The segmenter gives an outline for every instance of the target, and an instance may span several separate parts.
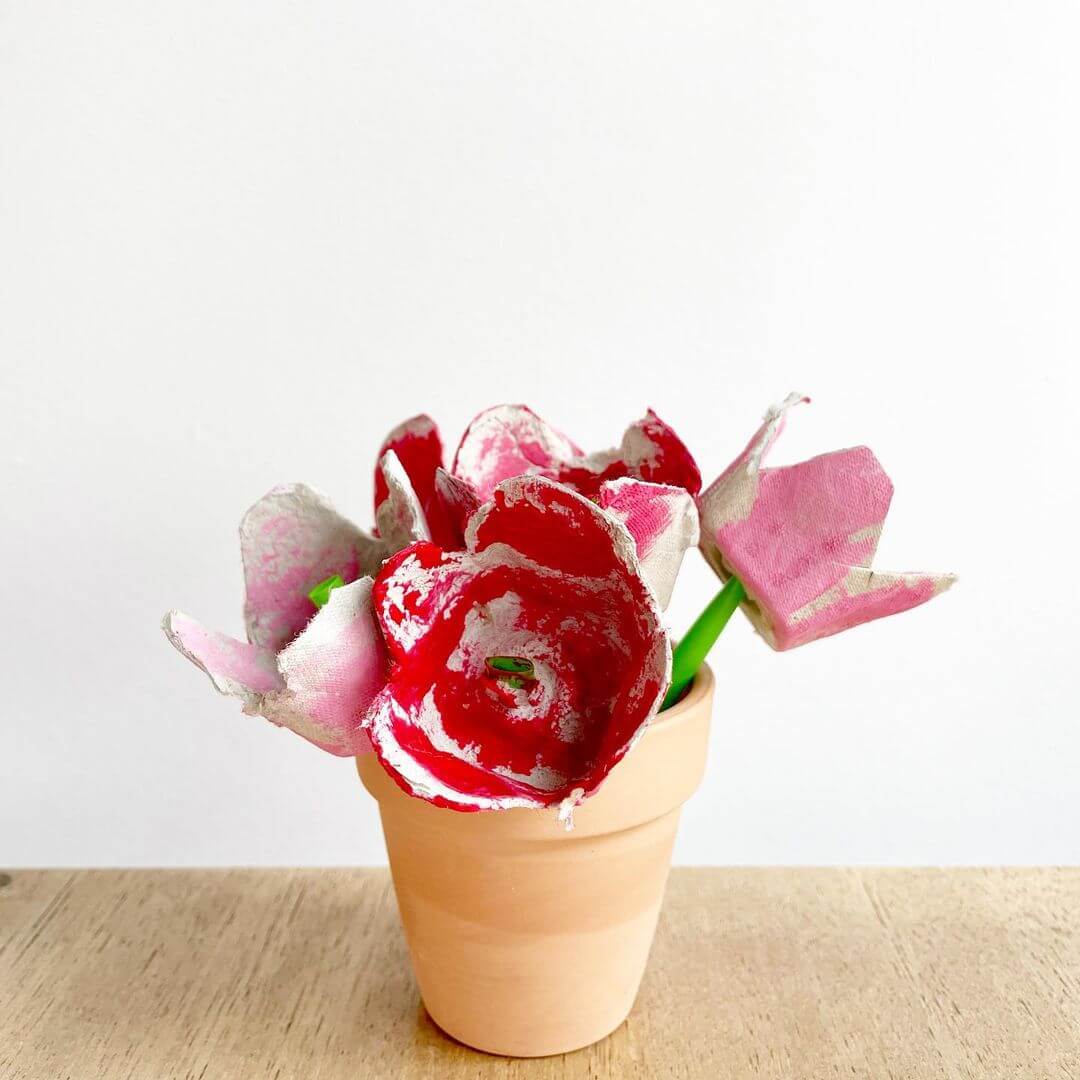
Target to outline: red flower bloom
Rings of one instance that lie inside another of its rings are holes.
[[[670,679],[670,648],[654,594],[641,577],[633,540],[620,522],[581,496],[544,477],[521,477],[501,484],[469,522],[466,551],[447,551],[431,543],[417,542],[387,561],[375,580],[372,602],[391,656],[390,680],[373,705],[366,725],[381,762],[404,790],[437,804],[461,810],[570,805],[593,792],[639,736],[660,705]]]

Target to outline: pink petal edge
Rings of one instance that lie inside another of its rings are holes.
[[[369,751],[372,747],[363,726],[367,711],[386,681],[386,651],[371,610],[372,578],[363,578],[333,591],[329,600],[292,644],[276,656],[269,650],[208,629],[179,611],[168,612],[162,627],[173,646],[208,675],[218,692],[239,698],[247,715],[260,715],[276,725],[286,727],[326,751],[343,757]]]
[[[271,650],[239,640],[209,629],[185,614],[176,610],[166,613],[162,623],[162,628],[171,644],[183,655],[208,675],[216,689],[221,693],[239,698],[246,713],[253,715],[260,713],[265,696],[284,689],[284,681],[278,671],[275,656]]]
[[[606,482],[600,487],[599,500],[600,506],[624,524],[634,540],[642,575],[654,591],[663,610],[667,608],[686,550],[699,543],[699,524],[697,507],[693,496],[684,488],[651,483],[627,477]]]

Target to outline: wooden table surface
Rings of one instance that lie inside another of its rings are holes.
[[[1080,870],[1009,870],[681,869],[673,872],[648,970],[632,1017],[607,1040],[582,1052],[521,1062],[478,1054],[447,1040],[426,1017],[412,980],[388,876],[384,870],[16,871],[0,876],[0,1076],[14,1080],[330,1078],[611,1078],[892,1077],[1080,1077]]]

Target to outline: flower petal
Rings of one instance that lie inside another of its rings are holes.
[[[372,578],[366,577],[332,591],[329,600],[303,631],[278,657],[278,665],[285,684],[283,690],[265,699],[263,713],[270,721],[287,727],[323,749],[345,757],[370,750],[370,742],[363,727],[368,709],[386,681],[387,653],[373,614],[371,602]]]
[[[795,405],[809,403],[810,399],[797,393],[791,393],[779,404],[769,408],[760,427],[741,453],[701,496],[699,500],[703,525],[707,522],[710,528],[715,529],[729,522],[747,518],[752,511],[757,492],[761,463],[784,428],[787,412]]]
[[[397,553],[386,561],[376,579],[373,591],[373,607],[388,649],[395,660],[403,663],[437,618],[439,613],[450,608],[463,581],[460,564],[453,555],[428,542],[417,542]]]
[[[631,478],[621,478],[602,484],[599,494],[599,505],[624,523],[634,540],[642,574],[658,598],[661,608],[667,609],[685,551],[699,542],[698,512],[693,497],[685,488],[645,482]]]
[[[772,411],[741,455],[701,497],[702,549],[721,577],[738,576],[748,592],[744,610],[770,645],[779,650],[791,648],[871,620],[915,607],[948,588],[956,578],[952,575],[883,573],[870,569],[894,490],[890,480],[869,448],[859,447],[826,454],[792,466],[770,469],[760,465],[782,428],[787,409],[806,398],[792,395]]]
[[[164,618],[162,627],[169,641],[182,654],[207,674],[219,692],[239,698],[246,713],[253,714],[260,712],[264,697],[282,689],[285,684],[278,671],[273,651],[228,636],[206,628],[195,620],[178,611],[171,611]]]
[[[455,455],[452,473],[472,483],[482,501],[490,498],[497,484],[514,476],[554,468],[562,462],[582,456],[582,451],[567,437],[550,426],[524,405],[502,405],[483,411],[469,424]]]
[[[387,496],[380,505],[376,516],[379,539],[383,542],[385,557],[400,550],[417,540],[431,539],[424,510],[409,478],[395,452],[391,450],[385,453],[380,461],[380,471],[387,489]]]
[[[367,711],[386,681],[387,655],[371,610],[372,578],[363,578],[333,591],[327,603],[289,647],[275,657],[272,651],[207,629],[181,612],[169,612],[162,626],[172,645],[210,676],[218,691],[240,698],[245,713],[262,716],[276,724],[290,729],[321,748],[337,755],[352,755],[370,750],[370,742],[364,729]]]
[[[702,481],[700,471],[688,449],[671,428],[649,408],[645,417],[631,425],[624,434],[619,454],[630,475],[652,483],[660,483],[683,488],[695,496],[700,492]]]
[[[436,709],[428,702],[415,711],[401,705],[393,691],[387,690],[380,695],[373,710],[369,733],[374,750],[391,777],[406,793],[442,807],[464,811],[497,810],[516,808],[541,808],[546,805],[509,778],[483,768],[472,760],[476,748],[455,743],[446,733]]]
[[[492,501],[482,506],[470,522],[466,534],[467,548],[479,553],[494,545],[501,545],[540,565],[569,574],[595,578],[630,573],[637,579],[640,573],[634,540],[621,522],[599,510],[594,503],[563,485],[544,477],[516,477],[499,485]]]
[[[506,481],[469,522],[466,552],[443,552],[429,544],[416,544],[385,564],[373,589],[376,611],[393,657],[390,681],[371,714],[371,740],[385,767],[405,791],[458,810],[553,806],[591,794],[639,736],[660,704],[670,679],[670,648],[655,597],[640,575],[632,538],[619,521],[576,493],[548,479],[536,476]],[[520,665],[523,675],[507,677],[491,661],[498,659]]]
[[[443,547],[458,548],[464,546],[464,535],[468,520],[479,507],[481,503],[478,493],[470,482],[440,468],[436,470],[435,485],[437,494],[443,505],[447,520],[451,523],[450,542],[438,541]]]
[[[406,421],[393,430],[380,448],[375,476],[375,511],[377,520],[380,509],[390,493],[383,466],[383,458],[388,451],[394,452],[422,509],[432,539],[444,546],[452,546],[454,539],[453,526],[436,487],[436,472],[441,470],[443,459],[442,441],[437,427],[432,419],[424,413]]]
[[[332,574],[338,574],[347,582],[376,569],[380,562],[378,542],[340,515],[323,495],[303,484],[276,487],[248,510],[239,527],[246,590],[245,619],[249,641],[276,652],[295,637],[315,614],[315,606],[307,596],[309,590]]]

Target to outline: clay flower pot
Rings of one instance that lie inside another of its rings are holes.
[[[714,684],[710,670],[702,667],[688,695],[656,717],[630,753],[615,767],[599,791],[575,810],[572,831],[561,828],[553,810],[513,809],[469,814],[441,808],[402,792],[372,753],[356,758],[361,780],[378,802],[399,908],[417,981],[428,1013],[445,1032],[467,1045],[496,1054],[525,1057],[550,1055],[578,1049],[605,1037],[622,1023],[633,1005],[654,935],[682,805],[697,787],[704,772]]]

